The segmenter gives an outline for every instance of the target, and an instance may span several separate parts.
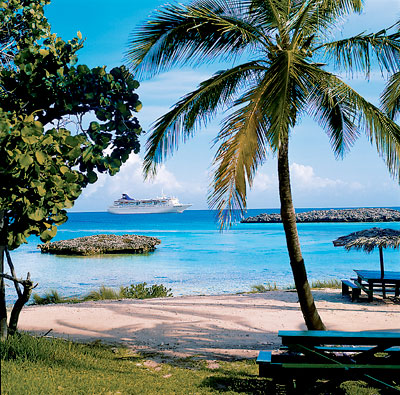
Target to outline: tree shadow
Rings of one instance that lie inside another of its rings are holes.
[[[250,377],[246,378],[240,377],[235,377],[227,375],[220,375],[208,377],[202,382],[201,387],[205,387],[213,389],[219,393],[229,392],[229,393],[233,392],[245,394],[252,394],[259,395],[272,394],[276,393],[276,389],[275,385],[271,380],[255,377]]]
[[[297,301],[297,294],[272,291],[267,294],[251,294],[192,298],[188,297],[139,300],[104,301],[69,305],[34,307],[29,317],[30,323],[37,329],[33,332],[44,334],[50,327],[39,330],[41,322],[37,322],[34,308],[46,311],[46,315],[57,317],[47,325],[54,325],[52,334],[85,342],[97,339],[113,344],[120,343],[138,351],[161,352],[168,355],[185,356],[200,355],[204,358],[229,360],[233,358],[255,358],[260,350],[278,349],[281,343],[278,330],[306,330]],[[373,329],[398,332],[400,328],[396,325],[397,313],[380,305],[373,305],[371,312],[366,310],[366,305],[343,301],[340,292],[334,291],[316,292],[318,307],[322,315],[327,311],[345,311],[345,315],[350,321],[356,312],[367,312],[368,316],[359,316],[360,323],[371,314],[380,323],[380,313],[394,312],[390,318],[393,328],[385,327]],[[333,329],[341,329],[335,315],[331,322]],[[60,307],[64,310],[60,313],[56,310]],[[69,319],[73,314],[75,319]],[[291,322],[289,327],[286,322]]]

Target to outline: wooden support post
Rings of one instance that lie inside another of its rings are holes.
[[[382,283],[382,292],[383,298],[386,298],[386,293],[384,275],[384,266],[383,255],[383,251],[382,246],[379,246],[380,264],[381,273]]]

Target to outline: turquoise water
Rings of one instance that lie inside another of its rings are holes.
[[[178,214],[148,215],[114,215],[106,213],[71,213],[67,222],[60,227],[55,240],[66,239],[95,234],[108,233],[122,234],[133,233],[158,237],[162,242],[153,253],[145,255],[121,255],[86,257],[71,257],[43,254],[37,249],[38,239],[32,237],[27,244],[12,253],[18,277],[24,276],[29,271],[33,280],[39,284],[35,291],[40,294],[51,289],[57,289],[63,296],[82,295],[102,285],[113,287],[141,282],[163,284],[172,289],[173,295],[206,294],[218,294],[248,291],[256,284],[275,283],[279,286],[286,286],[293,283],[282,224],[236,224],[229,230],[221,233],[211,211],[193,210]],[[400,229],[400,223],[315,223],[297,225],[309,279],[338,279],[353,276],[353,269],[379,269],[379,255],[377,251],[369,255],[356,251],[347,252],[342,248],[333,246],[332,240],[352,232],[376,226],[386,228]],[[400,270],[400,255],[398,250],[388,249],[384,252],[386,270]],[[249,210],[249,216],[265,212],[278,212],[273,210]],[[7,287],[8,300],[15,299],[13,287]]]

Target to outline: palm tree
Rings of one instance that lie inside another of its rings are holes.
[[[399,115],[400,115],[400,72],[396,72],[398,73],[393,74],[389,80],[387,86],[382,95],[382,101],[384,109],[389,115],[393,119]]]
[[[179,142],[187,140],[199,127],[204,125],[221,109],[230,107],[231,111],[224,121],[215,141],[220,144],[214,160],[215,169],[212,192],[209,198],[210,207],[219,209],[221,224],[229,224],[236,211],[245,211],[247,187],[251,187],[256,171],[271,150],[277,157],[281,213],[290,261],[301,308],[308,329],[326,329],[316,309],[308,281],[299,241],[291,191],[288,154],[290,136],[301,115],[308,113],[324,128],[329,137],[334,153],[339,157],[343,156],[357,138],[360,130],[364,131],[386,163],[392,175],[398,178],[400,161],[400,127],[334,74],[326,70],[326,63],[331,62],[339,68],[369,74],[373,61],[390,74],[400,70],[399,50],[400,46],[398,35],[390,34],[383,30],[375,34],[362,34],[338,41],[328,42],[329,33],[339,20],[351,12],[361,12],[364,0],[198,0],[186,5],[166,5],[134,33],[129,44],[127,59],[138,78],[149,77],[178,65],[195,65],[219,59],[225,61],[234,61],[248,52],[248,61],[219,72],[200,84],[198,88],[184,96],[169,112],[156,121],[147,143],[144,167],[145,176],[154,175],[158,166],[177,148]]]
[[[381,98],[382,100],[383,108],[388,115],[393,119],[400,115],[400,71],[394,73],[388,81],[386,88],[383,93]],[[397,29],[397,38],[400,38],[400,20],[396,23]]]

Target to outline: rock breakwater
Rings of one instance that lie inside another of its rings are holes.
[[[103,234],[98,235],[88,236],[72,239],[52,242],[38,245],[42,253],[47,253],[65,255],[85,255],[83,256],[101,254],[133,254],[150,252],[155,250],[155,246],[161,243],[161,242],[158,238],[139,235],[133,235],[127,234],[123,235]]]
[[[307,212],[297,213],[296,216],[296,221],[299,223],[324,222],[393,222],[400,221],[400,211],[392,209],[380,208],[358,208],[356,209],[341,209],[319,210],[315,210]],[[246,218],[241,221],[243,223],[280,223],[282,222],[280,214],[260,214],[256,216]]]

